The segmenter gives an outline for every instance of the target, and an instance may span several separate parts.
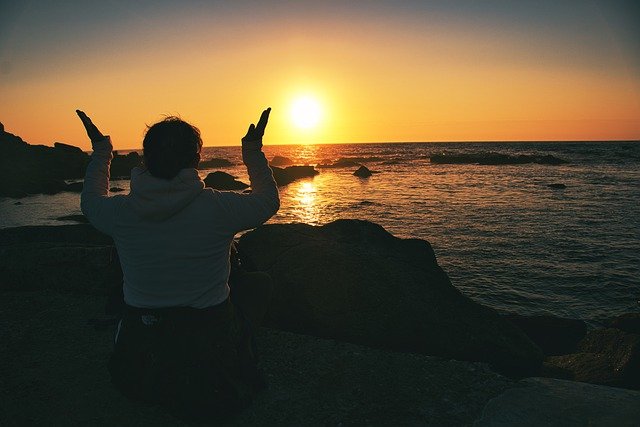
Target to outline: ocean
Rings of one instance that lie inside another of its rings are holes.
[[[546,143],[409,143],[265,146],[264,151],[269,159],[276,155],[292,159],[295,165],[330,163],[342,158],[354,158],[376,173],[365,180],[352,175],[356,167],[320,168],[317,177],[300,180],[281,188],[281,209],[269,223],[303,222],[319,226],[340,218],[365,219],[379,224],[398,237],[426,239],[433,246],[439,263],[449,275],[454,286],[473,299],[501,311],[527,315],[544,314],[583,319],[596,325],[618,314],[640,311],[640,143],[630,142]],[[0,197],[0,227],[46,224],[59,225],[57,217],[79,213],[79,194],[61,193],[56,195],[37,195],[18,200]],[[431,163],[430,156],[437,155],[453,158],[459,155],[478,155],[481,159],[490,154],[513,156],[553,156],[569,163],[557,165],[530,163],[509,165],[453,164]],[[240,147],[205,147],[202,159],[215,157],[229,159],[235,166],[220,169],[248,183],[247,173],[241,163]],[[114,181],[112,185],[128,190],[128,181]],[[202,170],[202,177],[212,170]]]

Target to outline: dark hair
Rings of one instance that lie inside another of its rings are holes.
[[[143,143],[143,149],[144,163],[149,172],[156,177],[171,180],[184,168],[197,167],[200,158],[199,154],[203,145],[199,129],[175,116],[170,116],[147,128]]]

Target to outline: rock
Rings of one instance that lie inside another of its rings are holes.
[[[640,418],[640,393],[633,391],[545,378],[529,378],[518,382],[516,387],[508,388],[504,393],[490,401],[483,410],[481,418],[472,424],[477,427],[490,426],[569,426],[635,426]]]
[[[89,156],[78,148],[66,144],[58,143],[53,147],[30,145],[17,136],[3,131],[0,135],[0,196],[19,198],[32,194],[54,194],[66,189],[65,180],[83,178],[86,167],[89,161]]]
[[[220,171],[216,171],[208,174],[204,181],[207,187],[210,187],[218,190],[225,191],[232,191],[243,190],[249,187],[249,185],[237,180],[231,175]]]
[[[22,205],[22,202],[18,201],[13,204],[17,206],[18,205]]]
[[[548,184],[548,187],[555,189],[565,189],[566,187],[566,185],[561,183],[551,183],[553,184]]]
[[[55,142],[54,145],[54,149],[65,151],[70,153],[81,154],[84,152],[78,147],[66,144],[59,142]]]
[[[278,186],[282,186],[287,185],[294,181],[304,178],[313,177],[320,173],[311,166],[290,166],[283,169],[278,167],[272,166],[271,169],[272,169],[274,178]]]
[[[276,224],[263,226],[242,236],[239,243],[239,250],[244,268],[268,272],[274,280],[274,294],[267,317],[267,325],[280,329],[349,341],[372,346],[458,359],[489,362],[506,372],[515,373],[534,372],[542,363],[542,352],[521,331],[494,311],[475,302],[461,294],[451,283],[447,275],[438,265],[433,251],[428,242],[416,239],[397,239],[378,225],[365,221],[339,220],[319,228],[303,224]]]
[[[371,176],[372,174],[372,172],[365,166],[361,166],[352,174],[355,176],[362,178],[367,178]]]
[[[430,156],[431,163],[444,164],[467,164],[490,165],[510,165],[534,163],[538,164],[555,165],[565,164],[570,162],[551,155],[510,155],[498,153],[492,153],[479,153],[473,154],[469,153],[459,154],[434,154]]]
[[[545,355],[559,355],[571,353],[575,351],[579,342],[584,338],[587,332],[587,326],[585,322],[580,320],[563,318],[548,315],[530,316],[524,316],[516,314],[509,314],[502,317],[513,323],[525,333],[533,342],[539,346]]]
[[[580,343],[576,353],[560,356],[548,357],[545,361],[545,367],[563,370],[573,380],[598,384],[636,389],[640,389],[640,335],[634,334],[611,328],[591,331]]]
[[[130,179],[131,171],[134,167],[138,167],[142,166],[142,157],[135,151],[129,153],[125,155],[121,155],[116,151],[113,152],[114,156],[111,163],[110,170],[111,179],[115,180],[120,179]]]
[[[276,167],[292,165],[293,161],[289,158],[283,156],[279,156],[277,155],[272,158],[270,162],[269,162],[271,166],[276,166]]]
[[[220,158],[210,158],[212,159],[205,160],[201,160],[198,166],[198,169],[208,169],[222,167],[228,167],[233,166],[233,163],[226,159]]]
[[[640,334],[640,313],[628,313],[619,316],[613,319],[610,323],[609,327],[621,330],[627,332],[636,334]]]
[[[125,189],[118,187],[111,187],[109,191],[112,192],[121,192],[125,191]]]
[[[69,215],[63,216],[56,218],[56,220],[61,221],[72,221],[80,223],[88,224],[89,222],[85,216],[81,214],[77,214],[79,215]]]
[[[79,181],[80,182],[76,182],[67,184],[64,191],[73,192],[82,192],[83,188],[83,182]]]

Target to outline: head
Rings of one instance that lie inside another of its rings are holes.
[[[197,168],[200,158],[200,153],[202,146],[202,141],[199,129],[177,117],[171,116],[149,127],[146,132],[143,143],[143,153],[145,166],[153,176],[169,180],[175,177],[183,168]]]

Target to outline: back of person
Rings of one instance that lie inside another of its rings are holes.
[[[258,275],[253,290],[245,284],[238,284],[229,298],[230,248],[236,232],[257,226],[269,219],[279,208],[278,190],[262,150],[262,138],[270,112],[267,108],[256,126],[251,125],[242,141],[243,160],[248,169],[252,190],[250,194],[218,191],[206,188],[197,171],[202,143],[198,129],[177,118],[170,117],[150,127],[144,139],[145,167],[132,170],[130,194],[109,197],[109,169],[112,152],[110,138],[104,136],[83,112],[77,111],[91,140],[94,151],[87,169],[81,200],[82,211],[95,227],[113,237],[123,270],[125,311],[116,333],[114,352],[109,364],[113,383],[129,397],[168,405],[184,415],[208,417],[214,408],[230,410],[239,408],[248,402],[252,394],[263,385],[257,373],[257,358],[251,331],[266,310],[270,280]],[[260,296],[257,304],[251,293]]]

